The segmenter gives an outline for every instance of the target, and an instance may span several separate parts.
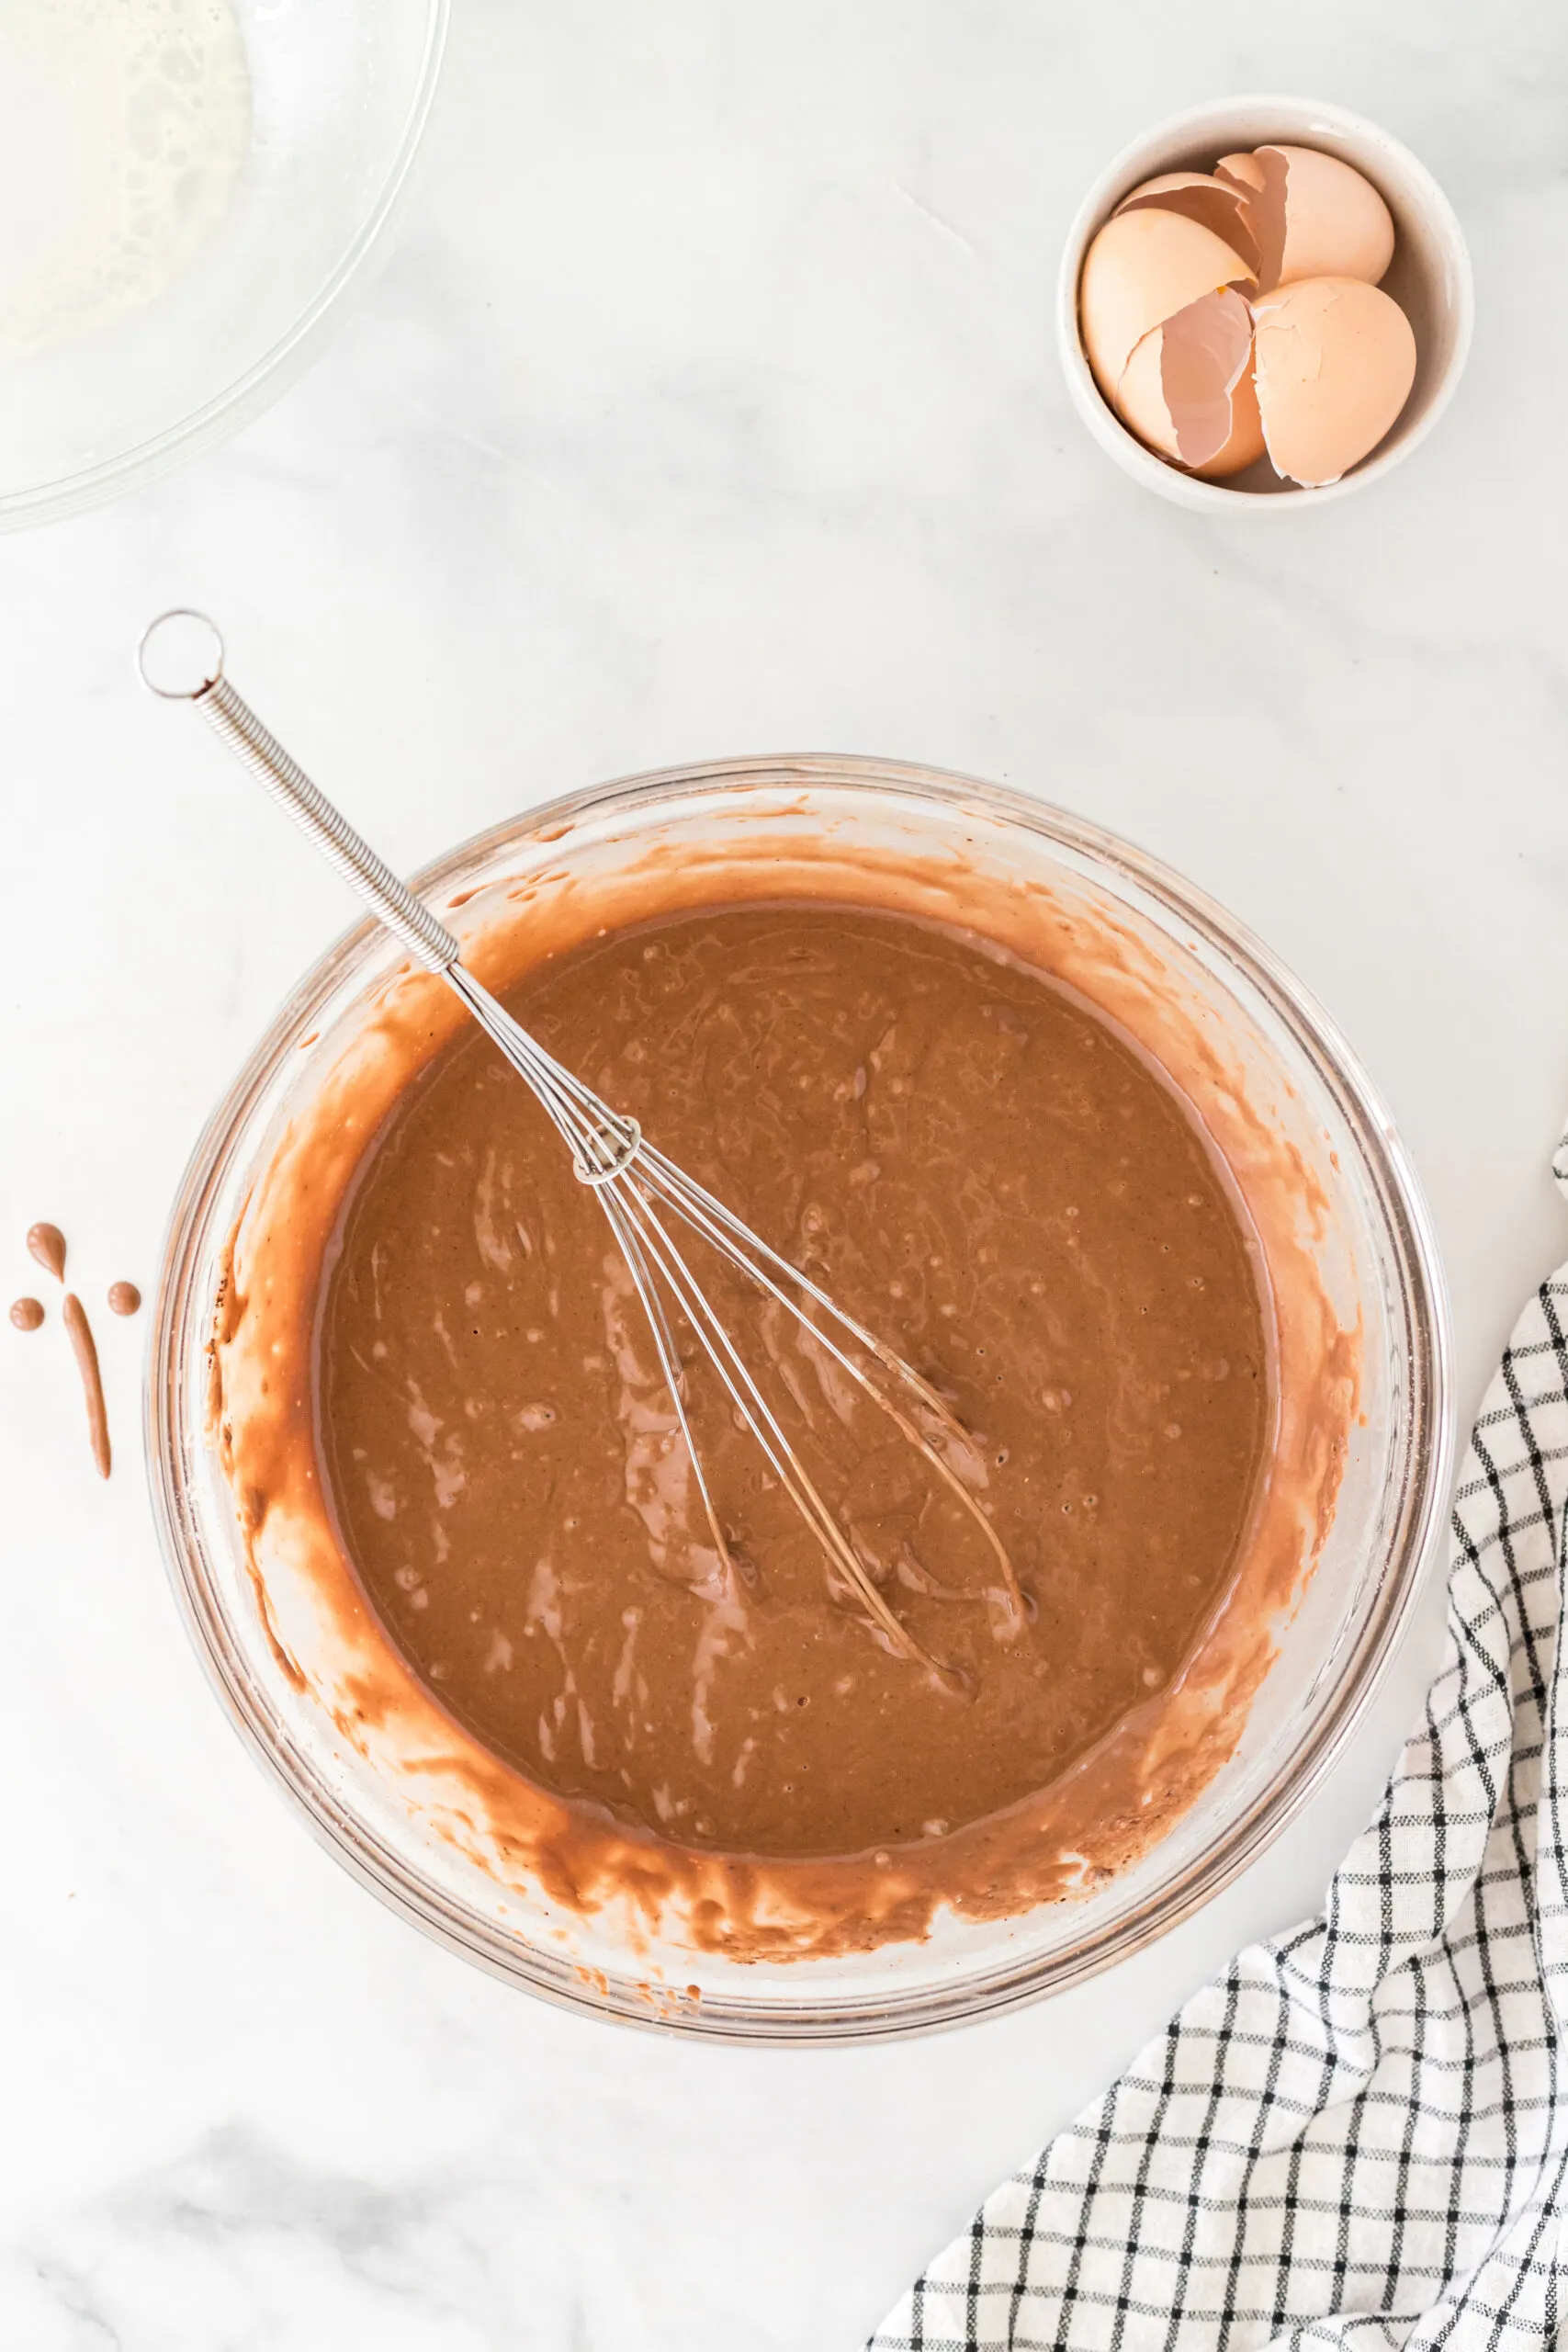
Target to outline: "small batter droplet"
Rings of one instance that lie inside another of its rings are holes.
[[[135,1316],[141,1303],[141,1295],[136,1284],[127,1281],[118,1281],[111,1285],[107,1294],[107,1302],[111,1309],[117,1316],[127,1317]]]
[[[57,1281],[62,1281],[66,1260],[66,1241],[59,1227],[45,1220],[31,1225],[27,1235],[27,1246],[30,1254],[39,1264]]]
[[[30,1296],[20,1296],[13,1302],[9,1310],[10,1322],[20,1331],[30,1332],[39,1328],[45,1318],[44,1308],[39,1300]]]

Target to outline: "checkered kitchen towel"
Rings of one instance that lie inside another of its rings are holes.
[[[873,2352],[1302,2352],[1309,2347],[1516,2352],[1553,2344],[1559,2328],[1568,2192],[1568,2082],[1559,2090],[1560,2037],[1568,2019],[1568,1659],[1560,1649],[1568,1456],[1568,1266],[1545,1283],[1522,1317],[1479,1414],[1455,1501],[1444,1663],[1376,1816],[1336,1874],[1324,1917],[1240,1954],[1219,1981],[1198,1994],[1104,2098],[985,2204],[969,2230],[938,2258],[873,2338]],[[1568,1136],[1553,1170],[1568,1192]]]

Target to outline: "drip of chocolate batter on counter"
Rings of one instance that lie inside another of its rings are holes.
[[[62,1315],[72,1343],[83,1387],[95,1464],[101,1477],[107,1479],[111,1470],[111,1451],[104,1394],[96,1348],[85,1311],[75,1293],[66,1294]]]
[[[8,1317],[15,1328],[23,1332],[30,1332],[39,1329],[45,1318],[45,1311],[40,1301],[30,1295],[17,1297],[10,1306]]]
[[[59,1227],[46,1221],[39,1221],[30,1226],[26,1238],[28,1250],[36,1261],[57,1281],[63,1281],[66,1260],[66,1241]]]
[[[365,1157],[328,1254],[315,1331],[317,1456],[342,1540],[375,1610],[419,1678],[491,1750],[556,1793],[685,1845],[774,1857],[847,1855],[945,1836],[1053,1783],[1127,1714],[1169,1690],[1227,1589],[1259,1482],[1270,1413],[1259,1276],[1226,1180],[1179,1095],[1105,1019],[1047,978],[968,935],[889,912],[795,902],[682,912],[606,936],[542,966],[507,1001],[549,1048],[931,1382],[976,1441],[971,1478],[1021,1582],[1029,1622],[1002,1625],[919,1459],[764,1299],[699,1256],[696,1267],[894,1609],[948,1680],[878,1645],[695,1357],[690,1405],[737,1576],[718,1575],[682,1454],[660,1445],[671,1418],[641,1311],[601,1210],[528,1091],[478,1033],[456,1037],[405,1091]]]

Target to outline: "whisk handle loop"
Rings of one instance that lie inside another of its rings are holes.
[[[184,613],[162,616],[142,639],[141,663],[143,678],[155,694],[191,701],[221,741],[306,833],[322,854],[418,963],[434,973],[444,973],[459,960],[459,943],[365,841],[265,726],[222,673],[222,644],[216,629],[198,616]],[[160,684],[160,634],[172,635],[165,624],[201,623],[209,632],[211,650],[183,684]]]

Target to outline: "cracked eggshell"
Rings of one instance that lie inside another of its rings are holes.
[[[1224,182],[1227,181],[1249,191],[1261,191],[1264,185],[1263,171],[1255,153],[1236,153],[1221,156],[1214,167],[1214,175]]]
[[[1250,355],[1247,367],[1231,393],[1232,428],[1230,437],[1212,459],[1190,469],[1201,480],[1217,482],[1256,462],[1267,455],[1255,379],[1255,362]]]
[[[1156,209],[1118,212],[1098,232],[1086,254],[1079,283],[1079,318],[1084,352],[1102,396],[1114,407],[1116,390],[1133,352],[1143,337],[1201,295],[1233,284],[1251,292],[1257,279],[1239,254],[1209,229],[1180,215]]]
[[[1261,288],[1329,277],[1354,277],[1376,286],[1386,273],[1394,253],[1395,231],[1389,207],[1371,181],[1352,166],[1321,151],[1291,145],[1265,145],[1253,157],[1263,181],[1250,201],[1250,220],[1259,250]]]
[[[1309,489],[1334,483],[1374,449],[1395,422],[1411,390],[1416,366],[1416,342],[1409,322],[1395,301],[1362,278],[1328,276],[1282,287],[1254,301],[1256,377],[1262,431],[1270,460],[1279,474]]]
[[[1204,479],[1220,479],[1255,461],[1265,453],[1252,376],[1252,322],[1247,305],[1239,294],[1228,288],[1203,295],[1145,336],[1134,349],[1118,388],[1116,408],[1125,423],[1159,455]]]
[[[1139,209],[1162,209],[1191,220],[1211,230],[1237,253],[1254,273],[1258,268],[1258,255],[1247,209],[1245,191],[1214,175],[1192,171],[1176,171],[1156,175],[1134,189],[1116,208],[1118,214]]]

